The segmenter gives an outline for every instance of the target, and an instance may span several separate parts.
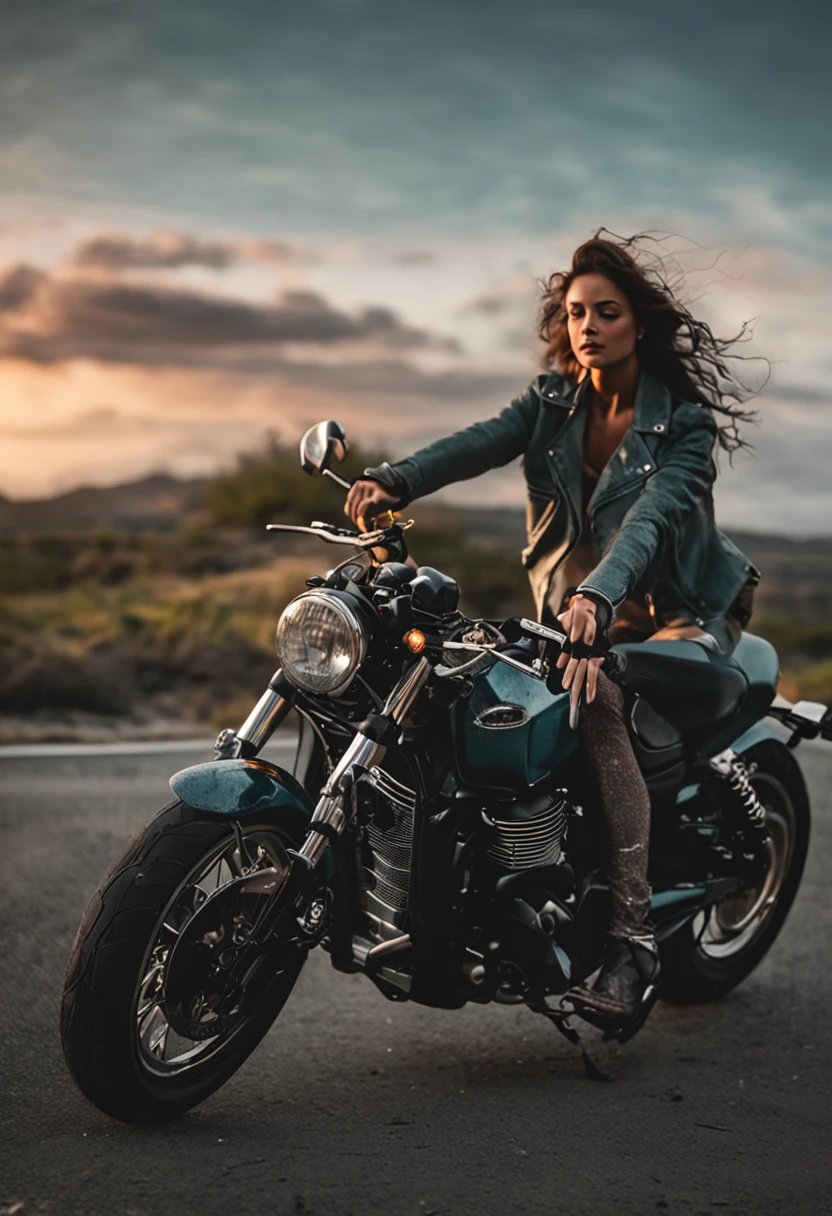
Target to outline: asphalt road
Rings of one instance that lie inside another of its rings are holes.
[[[815,833],[802,890],[780,939],[756,974],[723,1003],[679,1010],[660,1004],[643,1033],[627,1048],[604,1052],[616,1075],[611,1085],[588,1082],[573,1051],[545,1021],[522,1009],[497,1007],[444,1011],[388,1003],[366,979],[333,973],[324,954],[314,954],[279,1022],[241,1072],[208,1102],[177,1123],[150,1130],[118,1125],[85,1103],[65,1070],[58,1039],[59,986],[65,960],[86,900],[115,850],[167,797],[167,774],[203,757],[196,753],[0,758],[2,936],[0,1215],[104,1216],[382,1213],[386,1216],[483,1213],[757,1216],[832,1213],[830,1146],[832,999],[830,873],[832,866],[832,748],[814,745],[801,751],[814,802]]]

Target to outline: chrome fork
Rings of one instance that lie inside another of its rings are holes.
[[[359,732],[352,741],[323,788],[321,798],[316,807],[313,822],[323,828],[323,832],[312,828],[298,853],[312,869],[327,847],[329,837],[326,829],[340,836],[347,824],[347,814],[344,805],[344,795],[351,770],[355,767],[371,769],[380,763],[387,751],[387,744]],[[424,655],[406,671],[390,693],[379,716],[381,726],[397,727],[402,725],[430,675],[432,665]]]

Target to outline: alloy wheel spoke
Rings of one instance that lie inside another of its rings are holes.
[[[147,1040],[153,1036],[153,1024],[157,1015],[161,1020],[166,1022],[160,1005],[157,998],[145,1006],[142,1013],[137,1015],[140,1037]]]
[[[205,1003],[197,1013],[199,993],[192,994],[194,1021],[200,1025],[199,1038],[192,1039],[168,1021],[165,999],[165,983],[170,959],[188,924],[201,907],[218,889],[252,870],[273,864],[274,852],[270,844],[271,836],[255,833],[245,837],[239,829],[213,857],[206,857],[202,869],[191,873],[171,899],[148,957],[146,972],[140,984],[134,1023],[137,1042],[147,1066],[177,1072],[190,1067],[215,1051],[239,1025],[239,1019],[226,1016],[217,1018]],[[273,979],[277,979],[287,968],[288,959],[275,960]]]
[[[148,1039],[148,1049],[155,1055],[164,1060],[165,1052],[169,1030],[169,1026],[166,1020],[155,1029]]]

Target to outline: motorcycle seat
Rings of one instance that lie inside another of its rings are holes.
[[[746,635],[732,656],[726,656],[695,640],[678,640],[623,644],[612,648],[626,659],[626,668],[618,679],[622,687],[640,696],[662,717],[684,735],[716,731],[740,711],[749,691],[751,671],[755,683],[769,674],[769,668],[758,648],[758,644],[772,649],[761,639]]]

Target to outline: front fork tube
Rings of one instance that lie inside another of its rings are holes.
[[[380,763],[387,751],[387,744],[359,733],[354,738],[329,778],[315,811],[313,822],[341,835],[347,823],[347,812],[345,806],[345,792],[349,785],[351,772],[355,768],[368,770]],[[379,718],[389,725],[397,727],[403,723],[428,679],[432,664],[423,656],[405,672],[389,695]],[[312,870],[321,858],[329,842],[328,834],[313,829],[308,834],[298,854]]]
[[[222,730],[216,741],[214,750],[216,759],[251,759],[257,756],[277,728],[284,720],[294,705],[296,691],[285,678],[281,669],[277,669],[267,688],[243,724],[236,732],[229,728]]]
[[[316,865],[323,855],[333,835],[340,835],[346,826],[347,816],[344,806],[353,768],[359,767],[366,770],[379,763],[387,751],[388,743],[371,739],[368,734],[357,733],[328,780],[316,807],[312,823],[318,826],[309,830],[299,851],[290,850],[290,864],[287,875],[273,875],[275,880],[267,899],[252,930],[251,937],[262,942],[274,931],[278,922],[305,895],[308,881]],[[423,656],[401,678],[389,696],[381,715],[371,716],[365,729],[389,741],[392,732],[403,723],[430,674],[431,665]],[[257,714],[256,708],[247,722],[252,721]],[[261,882],[268,871],[261,873]]]
[[[247,758],[258,754],[283,719],[290,707],[285,696],[268,687],[236,734],[242,746],[241,753]]]

